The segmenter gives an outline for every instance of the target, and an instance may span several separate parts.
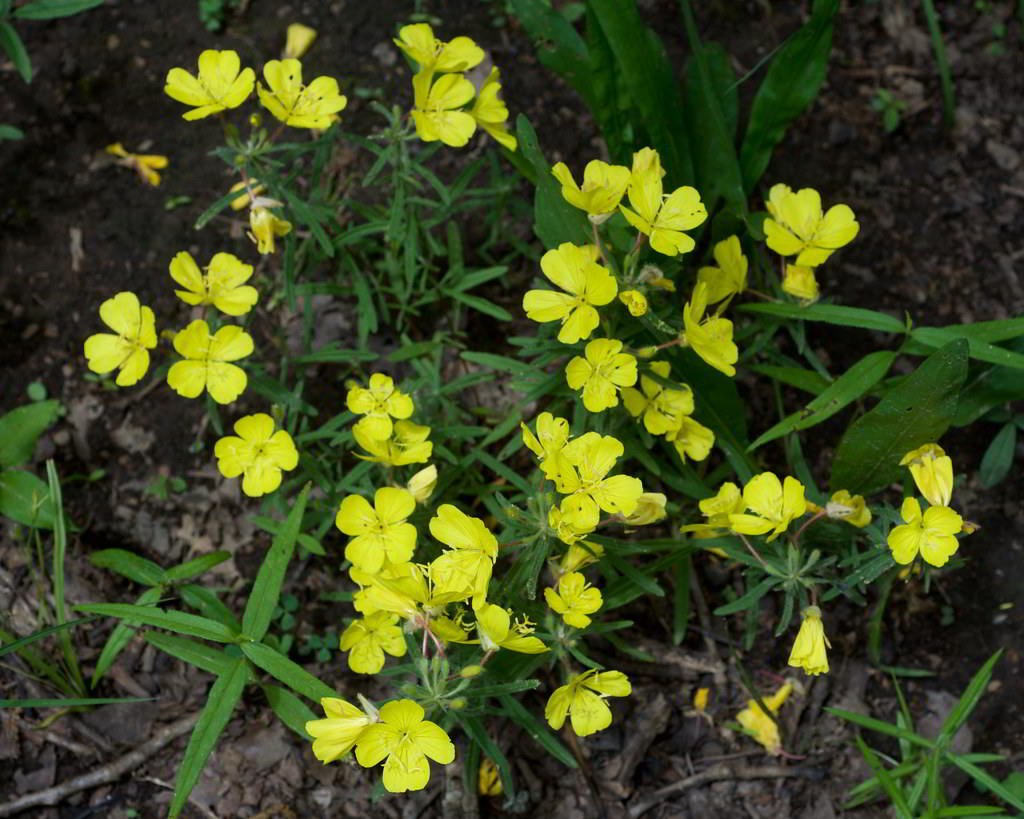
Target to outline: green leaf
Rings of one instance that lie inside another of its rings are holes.
[[[752,192],[768,166],[774,148],[782,139],[787,128],[814,100],[825,78],[832,39],[833,19],[839,5],[839,0],[815,0],[810,20],[783,46],[774,58],[755,96],[740,154],[740,159],[746,191]]]
[[[55,400],[49,400],[19,407],[0,417],[0,467],[19,466],[28,462],[32,457],[36,442],[41,433],[55,421],[60,412],[60,403]]]
[[[247,602],[242,618],[243,634],[254,641],[260,641],[266,633],[272,618],[273,611],[278,601],[281,585],[299,533],[310,487],[308,482],[296,500],[284,524],[275,536],[270,549],[261,565],[252,591]]]
[[[24,525],[44,529],[53,529],[55,520],[55,513],[48,486],[34,474],[20,469],[0,470],[0,514]]]
[[[170,568],[163,573],[163,581],[171,583],[185,580],[201,574],[231,558],[231,552],[221,550],[206,554],[175,567]]]
[[[578,769],[578,764],[575,758],[548,728],[542,723],[516,699],[507,695],[502,695],[497,698],[510,719],[515,722],[535,741],[557,760],[570,769]]]
[[[253,663],[266,671],[293,690],[316,702],[325,697],[338,697],[337,692],[301,667],[274,649],[262,643],[242,642],[241,647],[242,651]]]
[[[481,297],[477,296],[457,290],[450,290],[445,292],[454,299],[479,312],[492,317],[501,321],[512,321],[513,317],[507,310]]]
[[[98,659],[89,685],[93,688],[106,673],[124,647],[129,643],[136,633],[135,629],[140,625],[138,621],[132,620],[124,620],[116,625],[103,648]],[[161,588],[149,588],[137,598],[135,605],[142,606],[154,605],[161,598]]]
[[[866,356],[851,367],[815,398],[809,402],[805,409],[792,414],[764,433],[748,447],[748,451],[795,430],[803,430],[823,422],[866,393],[885,376],[897,354],[890,351],[879,351]]]
[[[510,373],[522,377],[530,377],[536,375],[537,371],[535,367],[518,360],[495,354],[470,351],[464,351],[460,357],[469,362],[496,370]]]
[[[777,577],[767,577],[739,598],[731,602],[718,607],[714,611],[715,616],[722,616],[743,611],[753,606],[769,591],[781,582]]]
[[[151,586],[159,585],[164,575],[163,569],[154,562],[122,549],[106,549],[89,554],[89,562],[96,567],[110,570],[141,584]]]
[[[24,138],[24,132],[17,127],[6,124],[0,124],[0,140],[20,140]]]
[[[929,751],[934,749],[934,745],[913,732],[879,720],[856,713],[833,707],[826,707],[825,710],[841,718],[865,728],[898,738]]]
[[[990,682],[995,665],[1002,656],[1004,650],[1000,649],[993,654],[972,678],[968,686],[944,721],[937,739],[937,743],[944,747],[948,745],[980,700]]]
[[[894,807],[898,811],[897,816],[901,819],[913,819],[913,815],[900,784],[893,779],[878,756],[868,747],[859,734],[855,734],[854,740],[869,766],[875,774],[879,783],[892,802]]]
[[[305,731],[305,724],[309,721],[316,720],[317,716],[305,703],[289,690],[270,683],[265,683],[260,686],[267,698],[269,704],[274,712],[283,723],[305,741],[309,741],[313,738]]]
[[[995,794],[1018,810],[1024,811],[1024,800],[1012,792],[986,772],[963,757],[946,751],[942,756],[971,776],[976,782],[988,788]]]
[[[42,629],[22,638],[0,645],[0,657],[12,652],[16,652],[25,647],[56,632],[71,628],[85,623],[94,621],[99,618],[93,616],[81,618],[50,627]]]
[[[87,707],[130,702],[152,702],[155,698],[54,698],[50,699],[28,699],[22,700],[0,699],[0,708],[64,708]]]
[[[32,77],[32,67],[29,57],[22,41],[14,28],[7,21],[0,20],[0,47],[10,58],[25,82],[30,84]]]
[[[190,639],[160,632],[148,631],[143,634],[147,642],[162,651],[200,669],[218,676],[222,676],[231,670],[237,658],[231,657],[222,650]]]
[[[850,326],[893,333],[904,333],[906,328],[903,322],[895,318],[873,310],[825,304],[817,304],[805,306],[780,303],[754,303],[739,305],[737,309],[742,311],[770,315],[785,318],[824,322],[841,326]]]
[[[767,365],[751,365],[747,368],[754,372],[774,379],[783,383],[814,395],[818,395],[829,387],[830,383],[819,374],[809,369],[794,367]]]
[[[962,339],[944,347],[925,360],[919,367],[885,395],[876,407],[852,424],[843,436],[834,459],[830,485],[832,491],[846,489],[852,493],[866,495],[902,478],[898,463],[906,453],[926,443],[938,441],[950,424],[956,410],[958,398],[967,373],[967,341]]]
[[[102,5],[106,0],[38,0],[20,7],[14,11],[13,16],[21,19],[44,20],[70,16]]]
[[[208,692],[205,706],[191,735],[183,758],[179,768],[169,814],[172,819],[178,816],[195,786],[220,735],[227,724],[236,705],[241,698],[248,676],[247,664],[243,658],[236,658],[228,672],[218,677]]]
[[[993,439],[982,458],[979,471],[979,476],[983,485],[987,488],[991,488],[1003,480],[1009,472],[1015,456],[1016,442],[1016,423],[1011,421],[1003,426]]]
[[[464,692],[467,699],[477,699],[534,690],[541,684],[537,680],[527,679],[492,685],[487,685],[469,688]]]
[[[968,342],[969,356],[974,359],[1019,370],[1024,369],[1024,355],[985,342],[972,337],[966,333],[948,328],[921,327],[911,331],[911,339],[934,349],[961,338],[966,338]]]
[[[473,742],[488,757],[494,762],[498,769],[504,790],[508,798],[513,798],[515,794],[515,786],[511,766],[500,748],[489,735],[478,718],[456,711],[451,712],[456,720]]]
[[[179,633],[223,643],[235,642],[239,636],[226,626],[206,618],[182,612],[164,610],[154,606],[139,606],[128,604],[88,604],[74,607],[78,611],[130,620],[137,620],[146,625],[165,629]]]
[[[590,233],[584,213],[571,205],[562,198],[560,185],[551,173],[551,167],[541,151],[534,130],[525,115],[519,114],[516,121],[519,150],[531,164],[536,174],[536,189],[534,203],[534,232],[546,248],[554,248],[565,242],[581,243]]]

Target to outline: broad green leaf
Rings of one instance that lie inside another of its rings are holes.
[[[221,550],[206,554],[175,567],[170,568],[163,573],[163,581],[172,583],[188,579],[201,574],[231,558],[231,552]]]
[[[155,563],[136,554],[120,549],[104,549],[89,554],[89,561],[96,567],[111,570],[140,584],[157,587],[163,578],[164,573],[162,568]]]
[[[206,704],[191,735],[177,775],[169,816],[173,819],[179,815],[197,782],[220,735],[227,724],[236,705],[241,698],[248,675],[247,663],[241,658],[237,658],[226,673],[218,677],[208,692]]]
[[[0,47],[8,55],[25,82],[30,84],[32,77],[32,67],[29,57],[22,41],[15,29],[6,21],[0,20]]]
[[[308,721],[317,720],[317,716],[305,703],[289,690],[270,683],[265,683],[260,685],[273,711],[284,724],[304,740],[311,741],[312,737],[305,731],[305,725]]]
[[[562,198],[560,185],[551,173],[551,165],[540,150],[535,132],[525,115],[519,114],[516,121],[519,149],[533,167],[536,174],[536,189],[534,203],[534,231],[545,247],[551,249],[565,242],[581,243],[589,233],[585,215]]]
[[[981,341],[966,334],[949,328],[941,328],[924,327],[915,329],[911,333],[911,339],[919,342],[930,348],[938,348],[960,338],[968,338],[969,357],[985,362],[1013,368],[1017,370],[1024,370],[1024,355]]]
[[[1016,425],[1013,421],[1004,425],[996,435],[983,455],[979,471],[979,476],[983,485],[987,488],[993,487],[1004,479],[1009,472],[1014,460],[1016,447]]]
[[[17,127],[6,124],[0,124],[0,140],[20,140],[24,138],[24,132]]]
[[[169,611],[153,606],[139,606],[128,604],[88,604],[74,607],[79,611],[129,620],[137,620],[143,624],[213,641],[226,643],[235,642],[239,636],[229,628],[212,620],[183,612]]]
[[[241,625],[237,617],[217,596],[210,588],[196,584],[184,584],[177,589],[184,603],[191,608],[196,609],[202,616],[222,624],[235,633],[241,633]]]
[[[610,161],[630,165],[633,145],[635,139],[633,123],[635,110],[618,67],[614,53],[592,10],[589,6],[586,10],[586,48],[590,61],[590,78],[593,97],[588,106],[606,143]]]
[[[106,0],[37,0],[15,10],[13,16],[21,19],[44,20],[70,16],[102,5]]]
[[[898,464],[905,453],[926,443],[938,441],[951,422],[967,372],[967,341],[962,339],[944,347],[925,360],[919,367],[885,395],[876,407],[849,426],[835,454],[830,482],[831,491],[845,489],[855,494],[869,494],[901,479],[902,473]]]
[[[659,154],[666,173],[666,190],[670,191],[680,185],[694,185],[694,171],[688,143],[681,96],[674,69],[666,54],[662,41],[643,21],[633,0],[589,0],[588,17],[598,23],[615,57],[617,69],[624,87],[641,118],[640,125]]]
[[[299,533],[310,487],[307,483],[292,507],[284,524],[275,536],[270,549],[261,565],[243,614],[242,625],[245,636],[255,641],[261,640],[266,633],[279,597],[281,585]]]
[[[818,304],[803,306],[795,304],[773,303],[753,303],[740,305],[736,308],[743,311],[794,319],[823,322],[843,326],[850,326],[893,333],[904,333],[906,328],[903,322],[898,319],[876,311],[866,309],[825,304]]]
[[[0,470],[0,514],[22,524],[42,529],[53,529],[55,520],[54,508],[48,486],[33,473],[18,469]]]
[[[337,692],[301,667],[274,649],[262,643],[244,642],[240,644],[243,652],[252,662],[295,691],[316,702],[325,697],[338,697]]]
[[[498,699],[510,719],[515,722],[536,742],[556,759],[564,765],[571,769],[579,768],[575,758],[550,730],[532,712],[528,710],[516,699],[507,695],[500,695]]]
[[[124,620],[117,624],[105,644],[97,661],[90,683],[91,688],[95,686],[114,662],[121,651],[131,640],[136,633],[135,629],[141,624],[135,620]],[[161,598],[161,588],[149,588],[137,598],[135,605],[142,606],[149,606],[154,604]]]
[[[989,367],[971,376],[962,392],[952,425],[959,427],[969,425],[980,418],[993,408],[1008,402],[1024,399],[1024,380],[1019,371],[1006,367]]]
[[[818,395],[826,389],[831,383],[812,370],[795,367],[768,365],[751,365],[747,368],[754,372],[775,379],[783,383],[814,395]]]
[[[792,414],[768,430],[750,445],[749,450],[753,450],[762,445],[795,430],[803,430],[823,422],[866,393],[885,376],[897,354],[890,351],[879,351],[866,356],[856,363],[815,398],[810,401],[804,409]]]
[[[831,50],[833,19],[839,6],[839,0],[815,0],[810,20],[790,38],[775,56],[755,96],[741,150],[740,158],[746,192],[752,192],[768,166],[774,148],[782,139],[789,125],[804,112],[817,95],[826,75],[828,58]]]
[[[0,468],[19,466],[28,462],[32,457],[36,442],[42,432],[56,420],[60,411],[60,403],[54,399],[21,406],[0,417]]]
[[[148,631],[144,634],[145,640],[158,649],[187,663],[217,676],[222,676],[231,670],[237,658],[231,657],[222,650],[190,639],[160,632]]]

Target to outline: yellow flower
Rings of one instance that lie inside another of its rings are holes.
[[[725,482],[719,488],[718,492],[715,496],[701,500],[698,504],[701,513],[709,519],[708,524],[714,528],[731,528],[730,517],[735,514],[742,513],[746,508],[740,488],[732,482]]]
[[[663,493],[645,492],[638,499],[637,506],[633,513],[623,517],[624,522],[632,526],[647,525],[660,521],[666,517],[666,508],[667,498]]]
[[[540,460],[539,466],[547,479],[554,480],[569,466],[561,453],[569,438],[569,423],[567,419],[553,416],[550,412],[542,412],[536,419],[537,436],[533,434],[525,424],[521,423],[524,445],[534,453]]]
[[[585,408],[590,412],[599,412],[619,404],[617,392],[618,388],[633,386],[637,380],[637,361],[631,354],[621,352],[623,345],[618,339],[595,339],[586,345],[585,358],[576,356],[567,364],[566,375],[568,386],[576,391],[582,389],[582,400]]]
[[[561,511],[574,528],[589,531],[599,522],[599,509],[614,514],[629,515],[633,513],[644,490],[640,479],[624,475],[606,476],[624,452],[623,443],[611,436],[602,436],[595,432],[588,432],[569,443],[563,451],[572,468],[555,482],[559,493],[573,496],[562,500]]]
[[[236,183],[230,188],[229,193],[233,193],[245,189],[245,193],[231,200],[230,207],[234,210],[239,211],[249,206],[252,197],[257,196],[265,191],[265,186],[261,185],[254,179],[249,179],[248,183],[244,180]]]
[[[604,550],[602,546],[591,542],[584,541],[571,544],[559,562],[558,569],[562,572],[575,572],[590,564],[595,562],[603,556]],[[556,507],[550,511],[556,511]]]
[[[592,620],[588,615],[599,610],[603,603],[600,590],[587,584],[583,574],[574,571],[562,574],[558,579],[556,588],[548,587],[544,589],[544,595],[549,607],[562,616],[565,623],[576,628],[586,628]]]
[[[735,364],[738,359],[738,350],[733,340],[733,326],[731,321],[717,316],[705,319],[704,315],[708,302],[708,286],[706,282],[697,282],[690,300],[683,309],[684,329],[682,336],[685,345],[691,347],[698,356],[711,366],[729,376],[735,376]]]
[[[747,707],[737,715],[737,720],[742,727],[771,754],[778,754],[781,749],[781,740],[777,724],[758,704],[756,700],[752,699],[747,702]],[[787,681],[775,694],[762,700],[770,713],[776,714],[791,692],[792,684]]]
[[[799,299],[806,304],[811,304],[819,299],[819,289],[813,267],[787,264],[785,273],[782,283],[782,291]]]
[[[911,563],[919,552],[926,562],[937,567],[943,566],[958,549],[958,542],[955,536],[964,527],[961,516],[946,506],[930,506],[922,515],[919,502],[913,497],[904,499],[900,514],[905,523],[892,529],[887,539],[894,561],[903,565]]]
[[[938,444],[932,443],[922,446],[906,454],[900,461],[900,466],[908,466],[918,489],[932,506],[949,506],[953,485],[953,472],[951,459]]]
[[[280,219],[265,206],[255,206],[250,211],[250,231],[246,234],[257,246],[258,253],[269,254],[275,252],[275,237],[287,235],[293,227],[290,222]]]
[[[694,694],[693,703],[694,707],[698,714],[702,714],[706,713],[707,706],[709,698],[710,688],[706,687],[698,687]]]
[[[424,788],[429,780],[429,767],[428,758],[442,764],[449,764],[455,759],[455,748],[449,737],[438,725],[424,719],[425,713],[422,707],[412,700],[405,699],[387,703],[381,707],[379,714],[380,721],[368,726],[357,740],[355,754],[358,763],[364,767],[373,767],[384,760],[383,785],[388,792],[397,793]]]
[[[470,114],[476,120],[477,124],[489,134],[501,145],[511,151],[516,151],[517,141],[516,137],[509,133],[506,126],[509,114],[506,104],[499,97],[501,87],[499,81],[499,71],[497,67],[493,67],[488,77],[479,91]]]
[[[319,700],[327,718],[305,722],[305,731],[314,738],[312,749],[317,759],[326,764],[347,754],[357,744],[365,729],[374,721],[375,716],[371,715],[342,699],[325,697]]]
[[[559,730],[569,715],[573,731],[579,736],[586,736],[606,728],[611,724],[612,714],[604,699],[611,696],[629,696],[632,687],[624,673],[617,671],[607,671],[601,672],[591,669],[572,678],[567,684],[556,689],[549,699],[545,709],[545,717],[552,729]]]
[[[481,646],[486,652],[496,651],[502,648],[519,653],[532,654],[542,653],[549,650],[540,639],[532,635],[534,629],[527,619],[513,624],[509,611],[498,605],[487,603],[476,609],[477,630]]]
[[[249,355],[253,350],[253,339],[240,327],[232,325],[222,326],[214,336],[210,334],[208,325],[204,320],[196,319],[175,335],[173,343],[175,350],[185,359],[172,365],[167,376],[168,383],[178,394],[188,398],[196,398],[206,389],[215,401],[222,404],[230,403],[239,397],[246,388],[247,378],[245,371],[232,362]]]
[[[421,23],[403,26],[399,31],[399,39],[394,40],[395,44],[424,70],[443,72],[462,72],[474,67],[483,60],[485,53],[471,38],[463,36],[457,37],[448,43],[439,40],[435,37],[429,24]]]
[[[487,796],[496,796],[501,795],[503,791],[500,776],[496,765],[489,757],[482,757],[480,763],[478,771],[478,790],[479,794]]]
[[[102,374],[119,369],[115,382],[119,386],[131,386],[138,382],[149,368],[149,350],[156,347],[155,316],[150,307],[142,306],[134,292],[124,291],[103,302],[99,309],[101,319],[115,334],[103,333],[91,335],[84,343],[84,353],[91,371]]]
[[[816,606],[809,606],[803,610],[801,625],[789,657],[788,664],[794,667],[802,667],[808,675],[815,676],[829,671],[826,647],[831,648],[831,644],[824,632],[820,609]]]
[[[701,267],[698,271],[697,282],[704,282],[708,285],[707,302],[713,304],[745,290],[748,267],[748,261],[743,253],[739,237],[734,235],[714,244],[713,255],[718,267],[712,266]]]
[[[106,152],[121,158],[118,163],[136,170],[143,182],[155,187],[160,184],[161,178],[156,169],[166,168],[169,163],[168,157],[161,155],[135,154],[125,151],[121,143],[114,143],[106,147]]]
[[[479,518],[467,515],[451,504],[442,504],[428,524],[432,537],[451,548],[431,563],[431,578],[440,593],[455,593],[474,596],[474,605],[481,605],[484,601],[498,549],[496,538]]]
[[[390,418],[405,419],[410,417],[414,409],[414,404],[411,398],[396,388],[391,377],[380,373],[375,373],[370,376],[369,389],[356,385],[349,390],[346,400],[347,408],[355,414],[367,416],[360,422],[366,433],[376,438],[385,439],[391,437],[393,424]]]
[[[871,511],[866,505],[864,498],[860,495],[852,495],[846,490],[837,490],[832,496],[825,508],[826,515],[832,519],[842,520],[858,528],[862,528],[868,525],[872,519]]]
[[[425,503],[433,492],[436,486],[438,475],[437,468],[433,465],[429,465],[415,473],[409,480],[406,485],[406,489],[411,493],[417,503],[421,504]]]
[[[695,245],[694,240],[682,231],[695,228],[706,220],[707,212],[696,189],[689,186],[680,187],[666,197],[663,193],[662,178],[664,174],[657,152],[649,147],[634,154],[628,191],[629,201],[633,209],[620,205],[620,210],[632,226],[649,237],[651,248],[664,255],[671,256],[691,251]]]
[[[343,533],[352,537],[345,550],[345,557],[358,569],[371,573],[379,571],[386,560],[392,564],[403,563],[411,559],[415,548],[417,532],[414,526],[406,521],[415,508],[415,500],[407,490],[393,487],[383,487],[376,490],[373,508],[366,499],[358,495],[348,495],[343,499],[335,520],[336,527]]]
[[[381,611],[351,623],[341,635],[339,648],[343,651],[348,651],[348,666],[353,672],[365,674],[376,674],[382,669],[385,662],[385,653],[395,657],[401,657],[405,655],[407,648],[401,627],[397,626],[398,618],[397,614]]]
[[[431,78],[422,72],[414,77],[415,107],[411,112],[419,138],[426,142],[439,141],[453,147],[461,147],[467,144],[476,129],[476,121],[472,115],[459,109],[473,98],[475,91],[471,82],[460,74],[445,74],[429,85]]]
[[[283,53],[284,59],[297,59],[303,56],[315,40],[317,36],[317,30],[299,23],[293,23],[288,25],[286,32],[286,42]]]
[[[548,518],[549,527],[561,541],[571,546],[595,530],[597,523],[597,517],[588,498],[578,495],[573,495],[562,499],[560,506],[553,506],[549,509]]]
[[[227,478],[233,478],[243,473],[242,490],[247,496],[258,497],[275,491],[282,481],[282,470],[289,471],[298,465],[298,453],[289,432],[282,429],[275,432],[273,419],[267,414],[261,413],[242,417],[233,424],[237,436],[224,436],[216,442],[214,452],[220,472]]]
[[[195,120],[226,109],[239,107],[253,90],[255,75],[251,68],[240,69],[240,59],[236,51],[228,50],[222,51],[206,50],[201,53],[198,62],[199,69],[197,78],[180,68],[172,68],[166,76],[165,93],[175,100],[194,107],[182,116],[187,120]]]
[[[183,251],[176,254],[170,264],[170,274],[173,280],[186,289],[174,291],[188,305],[212,304],[223,313],[233,316],[241,315],[249,311],[259,298],[255,288],[242,284],[252,276],[253,267],[244,263],[234,255],[224,252],[216,253],[211,259],[204,275],[188,252]]]
[[[623,402],[628,412],[634,417],[642,417],[644,426],[651,435],[663,435],[671,430],[678,429],[684,417],[694,412],[694,401],[692,391],[686,384],[679,385],[680,389],[670,388],[646,375],[641,375],[640,382],[642,392],[631,388],[624,389],[622,394]],[[651,370],[659,377],[667,380],[670,372],[670,363],[663,361],[655,361],[650,364]]]
[[[732,531],[744,534],[759,535],[769,533],[768,541],[773,540],[785,531],[791,521],[805,513],[806,505],[803,485],[795,478],[786,475],[784,485],[772,472],[764,472],[753,477],[743,489],[743,502],[754,514],[730,514],[729,518]]]
[[[702,461],[707,458],[714,443],[714,432],[690,417],[682,417],[679,427],[669,430],[666,434],[666,439],[673,444],[677,452],[684,463],[688,457],[695,461]]]
[[[562,196],[567,202],[593,216],[600,216],[609,214],[617,208],[630,181],[630,170],[622,166],[610,165],[600,160],[592,160],[585,166],[582,189],[575,181],[567,166],[560,162],[553,166],[552,173],[561,185]]]
[[[857,235],[859,228],[852,211],[846,204],[834,205],[823,216],[819,192],[813,189],[807,188],[794,192],[785,184],[776,184],[770,190],[766,206],[771,218],[765,219],[764,228],[767,245],[773,250],[783,256],[797,255],[795,262],[797,266],[812,267],[820,265],[837,249],[849,243]]]
[[[406,420],[399,420],[393,424],[393,430],[391,438],[381,439],[373,435],[365,425],[366,418],[353,425],[352,432],[357,443],[370,454],[364,455],[357,453],[357,457],[368,461],[384,463],[396,466],[427,462],[431,456],[433,444],[427,439],[430,433],[430,427],[419,425]]]
[[[599,316],[595,307],[605,305],[613,300],[617,291],[616,280],[606,268],[597,263],[598,249],[595,245],[578,246],[564,242],[558,248],[547,251],[541,258],[541,271],[553,283],[569,293],[545,290],[530,290],[523,297],[523,308],[529,318],[537,322],[560,321],[562,325],[557,337],[560,342],[570,344],[588,338],[599,323]]]
[[[320,129],[328,128],[336,118],[335,114],[347,106],[347,98],[340,94],[337,80],[331,77],[322,76],[315,79],[307,86],[303,86],[301,65],[298,59],[270,60],[264,67],[263,73],[268,89],[257,83],[257,90],[261,103],[281,122],[294,127]]]
[[[625,305],[632,316],[637,317],[645,315],[648,311],[648,302],[646,297],[641,291],[633,289],[625,291],[619,293],[619,300]]]

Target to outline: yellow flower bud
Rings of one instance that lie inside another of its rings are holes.
[[[409,480],[406,487],[413,496],[416,502],[420,504],[425,503],[435,489],[438,475],[436,465],[430,465],[414,474]]]
[[[627,308],[632,316],[639,317],[647,313],[648,309],[648,303],[644,294],[637,290],[628,290],[619,293],[619,299]]]
[[[463,668],[459,673],[460,677],[466,679],[470,679],[477,676],[483,672],[484,668],[479,665],[470,665]]]
[[[783,291],[807,304],[817,301],[819,294],[818,286],[813,268],[809,267],[788,264],[782,284]]]

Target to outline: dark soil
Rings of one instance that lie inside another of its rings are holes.
[[[379,89],[383,102],[410,103],[409,73],[390,40],[410,10],[401,0],[310,2],[281,6],[255,0],[218,36],[203,30],[192,3],[110,0],[96,11],[53,22],[18,22],[37,74],[27,87],[9,64],[0,66],[0,119],[25,131],[23,142],[0,142],[0,350],[0,412],[23,404],[29,383],[40,380],[69,412],[41,441],[36,461],[53,456],[64,479],[105,470],[102,480],[68,482],[64,499],[77,526],[68,557],[69,602],[132,602],[140,588],[87,564],[88,553],[108,547],[128,548],[165,565],[215,547],[236,552],[212,581],[237,592],[251,578],[267,543],[244,518],[256,510],[218,477],[207,452],[190,455],[190,444],[206,435],[201,404],[175,400],[165,386],[108,393],[86,375],[81,343],[99,328],[97,304],[119,290],[132,289],[160,315],[181,314],[166,274],[169,259],[183,248],[205,260],[218,249],[253,256],[240,225],[195,232],[194,220],[232,181],[219,161],[205,155],[221,137],[214,122],[186,123],[161,86],[170,66],[190,67],[204,48],[234,48],[250,66],[278,56],[286,23],[300,20],[321,32],[304,65],[310,76],[337,75],[350,99],[345,122],[373,127],[374,117],[359,90]],[[847,202],[860,220],[861,236],[827,266],[820,285],[838,303],[909,314],[917,324],[940,325],[1012,317],[1024,313],[1024,161],[1022,26],[1010,2],[945,3],[942,16],[958,101],[955,130],[944,129],[939,85],[920,5],[909,0],[850,3],[839,16],[827,84],[809,112],[791,129],[763,181],[818,188],[826,203]],[[940,693],[958,695],[977,668],[999,647],[1007,650],[971,723],[974,750],[1007,754],[1020,766],[1024,729],[1019,683],[1022,670],[1022,481],[1019,471],[989,491],[975,477],[995,425],[981,423],[942,439],[964,481],[957,489],[957,508],[983,528],[964,544],[965,567],[945,574],[927,595],[918,580],[896,585],[887,615],[883,661],[936,672],[903,685],[915,713],[941,712]],[[616,657],[609,661],[630,674],[636,694],[617,709],[614,728],[576,744],[588,764],[568,774],[511,727],[498,738],[511,753],[527,801],[513,809],[494,797],[480,801],[482,815],[621,816],[667,785],[737,755],[752,767],[773,764],[748,740],[721,730],[744,698],[724,655],[696,635],[679,649],[671,644],[666,611],[645,616],[644,648],[664,661],[652,666]],[[866,612],[853,608],[835,614],[833,672],[810,685],[789,726],[800,776],[704,783],[659,801],[645,816],[828,818],[839,814],[845,791],[867,774],[846,727],[821,710],[831,704],[892,720],[897,704],[890,678],[863,665]],[[441,776],[421,795],[369,805],[373,775],[347,765],[320,766],[304,744],[277,723],[259,697],[248,697],[219,744],[187,816],[472,816],[453,806],[456,783]],[[42,732],[39,712],[0,710],[0,803],[99,767],[147,740],[160,726],[200,709],[210,677],[134,641],[98,693],[104,696],[153,696],[154,702],[64,717]],[[540,66],[523,32],[502,16],[500,1],[427,0],[422,5],[443,36],[472,35],[501,67],[509,109],[528,114],[550,159],[579,168],[602,151],[592,124],[574,95]],[[55,808],[32,809],[24,815],[67,818],[163,816],[186,739],[182,738],[109,786],[79,792]],[[726,45],[742,75],[800,24],[804,2],[733,2],[696,4],[703,36]],[[0,626],[26,635],[36,628],[35,586],[25,549],[5,530],[0,541]],[[150,189],[102,153],[110,142],[171,157],[162,186]],[[825,360],[846,365],[872,350],[870,336],[808,329]],[[685,53],[676,2],[639,0],[676,58]],[[333,576],[312,561],[291,576],[291,592],[307,596],[331,586]],[[786,649],[764,637],[746,663],[759,675],[784,666]],[[887,134],[871,101],[884,88],[906,104],[898,129]],[[24,675],[0,670],[0,698],[49,695]],[[75,634],[81,657],[89,668],[110,631],[99,622]],[[686,711],[697,683],[712,684],[712,727]],[[160,476],[185,478],[187,489],[162,501],[144,491]],[[314,669],[344,693],[356,690],[337,662]],[[633,768],[624,765],[636,736],[655,739]],[[741,625],[713,620],[713,631],[738,637]],[[698,563],[711,595],[715,571]],[[815,441],[825,461],[836,440]],[[176,196],[192,197],[186,205],[164,208]],[[877,807],[850,815],[883,816]]]

